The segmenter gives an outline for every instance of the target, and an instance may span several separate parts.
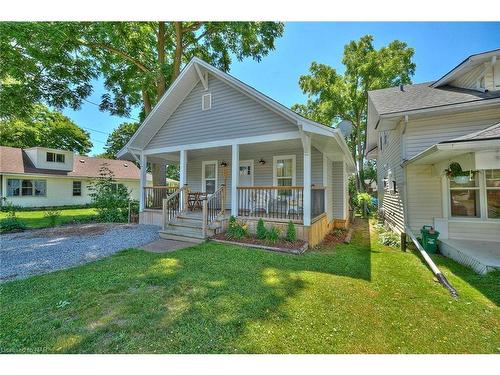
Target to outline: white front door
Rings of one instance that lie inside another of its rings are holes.
[[[247,187],[249,186],[253,186],[254,184],[254,167],[253,160],[243,160],[245,161],[240,161],[239,168],[239,186]]]

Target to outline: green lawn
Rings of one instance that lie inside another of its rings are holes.
[[[17,217],[25,223],[28,228],[43,228],[49,226],[49,220],[44,217],[44,210],[38,210],[36,211],[18,211],[16,214]],[[82,208],[80,209],[61,209],[61,216],[57,220],[57,225],[68,223],[74,220],[87,220],[96,215],[96,210],[92,208]],[[0,212],[0,219],[7,217],[7,212]]]
[[[27,279],[0,284],[0,350],[7,352],[67,352],[71,353],[116,352],[139,353],[153,352],[188,353],[500,353],[500,273],[479,276],[449,260],[436,256],[436,262],[460,293],[460,299],[453,300],[416,255],[376,245],[375,232],[368,236],[368,227],[365,222],[358,229],[351,244],[294,256],[208,243],[167,254],[155,254],[134,250],[126,250],[106,259],[67,270]]]

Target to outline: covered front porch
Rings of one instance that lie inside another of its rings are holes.
[[[309,137],[305,149],[301,139],[295,139],[223,146],[184,150],[173,152],[144,155],[143,163],[151,162],[154,181],[155,172],[163,171],[167,164],[179,165],[180,174],[180,185],[182,198],[179,203],[182,211],[197,212],[202,211],[204,201],[221,191],[224,198],[217,201],[218,208],[236,217],[271,219],[277,221],[292,221],[300,224],[309,225],[317,217],[326,212],[326,173],[323,177],[323,153],[312,145]],[[150,187],[142,185],[141,211],[163,210],[163,200],[176,192],[176,188],[155,185]],[[325,163],[329,163],[329,159],[325,156]]]

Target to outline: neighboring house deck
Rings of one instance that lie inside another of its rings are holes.
[[[195,57],[185,68],[119,155],[130,160],[138,159],[145,170],[146,163],[163,166],[152,170],[163,171],[168,163],[180,167],[180,189],[172,193],[165,188],[145,188],[140,207],[140,221],[160,225],[164,237],[203,238],[223,229],[229,215],[244,219],[253,230],[258,219],[262,217],[269,223],[283,228],[291,220],[297,224],[299,237],[315,245],[334,225],[346,227],[348,220],[348,204],[347,179],[354,169],[354,163],[341,132],[304,118],[227,74],[220,71]],[[206,228],[198,221],[207,220]]]
[[[113,173],[116,182],[124,185],[129,191],[133,199],[139,200],[139,170],[135,164],[127,161],[98,158],[78,155],[68,151],[38,147],[24,149],[0,146],[0,196],[15,205],[25,207],[38,207],[80,205],[89,204],[91,200],[90,191],[88,187],[92,179],[99,177],[101,167],[106,164]]]
[[[422,225],[432,225],[440,232],[441,252],[481,272],[499,267],[500,255],[500,49],[471,56],[437,81],[372,91],[368,95],[368,130],[367,143],[368,157],[377,160],[379,205],[381,214],[388,225],[399,233],[409,229],[418,235]],[[444,175],[451,162],[458,162],[470,176],[466,181],[459,181]],[[485,246],[476,247],[478,242]]]

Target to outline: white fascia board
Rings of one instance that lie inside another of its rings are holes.
[[[192,150],[226,146],[230,146],[236,144],[248,144],[269,142],[276,141],[296,139],[300,139],[300,135],[299,131],[293,131],[289,132],[286,132],[256,136],[221,140],[192,144],[188,144],[176,146],[163,147],[145,150],[143,151],[145,155],[152,155],[160,153],[175,152],[186,150]]]

